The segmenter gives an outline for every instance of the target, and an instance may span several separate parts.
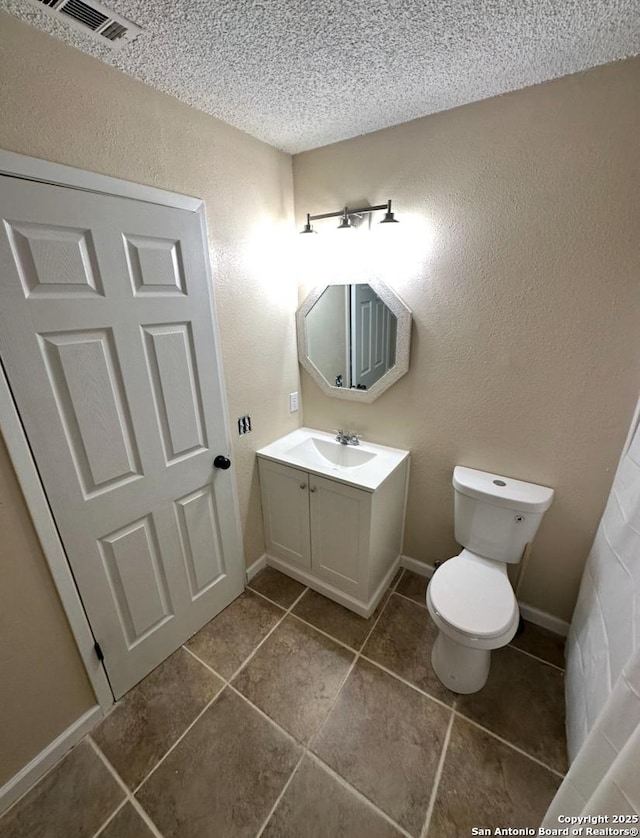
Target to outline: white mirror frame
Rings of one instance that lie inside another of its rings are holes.
[[[348,283],[328,283],[313,290],[296,311],[298,355],[299,362],[325,394],[331,397],[364,403],[371,403],[400,379],[409,370],[411,327],[412,318],[411,311],[397,295],[385,284],[377,280],[368,280],[367,283],[395,316],[397,322],[395,363],[369,390],[363,390],[331,386],[309,357],[305,325],[305,317],[327,288],[334,284],[344,285]]]

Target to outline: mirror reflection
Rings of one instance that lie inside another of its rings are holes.
[[[330,387],[369,390],[396,362],[396,348],[397,320],[393,313],[368,284],[328,285],[305,317],[304,324],[308,357]]]

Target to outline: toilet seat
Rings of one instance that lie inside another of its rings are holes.
[[[457,556],[442,564],[432,578],[428,586],[427,603],[435,612],[434,616],[445,624],[441,627],[446,631],[449,627],[451,635],[463,635],[470,640],[487,641],[500,638],[506,634],[511,635],[503,642],[507,644],[515,632],[518,622],[518,609],[516,599],[507,574],[506,565],[480,556],[465,549]]]

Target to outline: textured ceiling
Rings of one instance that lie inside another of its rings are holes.
[[[21,0],[0,0],[0,7],[138,79],[279,148],[295,153],[640,53],[640,3],[636,0],[342,0],[118,0],[102,0],[107,6],[143,27],[144,32],[135,42],[113,51]]]

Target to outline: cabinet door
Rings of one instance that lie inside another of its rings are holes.
[[[308,473],[262,459],[259,463],[267,553],[302,568],[311,568],[309,514]]]
[[[359,596],[366,588],[366,572],[369,543],[371,500],[370,493],[321,477],[310,475],[310,502],[312,567],[314,575],[348,594]]]

